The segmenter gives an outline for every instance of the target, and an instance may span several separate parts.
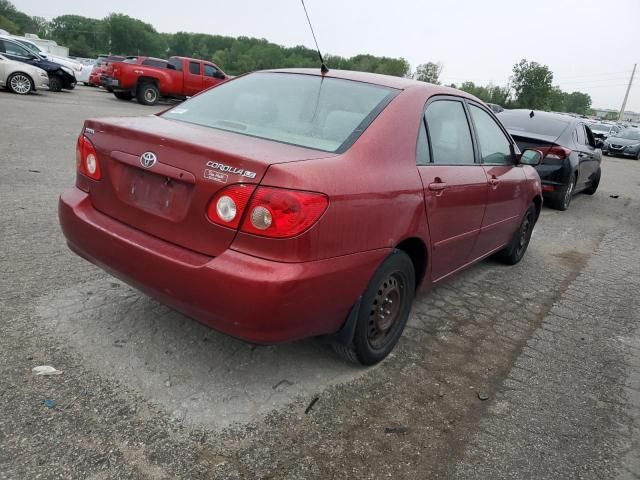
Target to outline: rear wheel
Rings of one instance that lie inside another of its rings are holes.
[[[635,157],[635,160],[640,160],[640,149]]]
[[[159,91],[155,84],[151,83],[144,83],[138,87],[137,94],[137,98],[140,103],[144,105],[151,106],[155,105],[159,100]]]
[[[25,95],[30,93],[34,88],[33,82],[29,76],[23,73],[18,72],[11,75],[7,81],[7,85],[10,91],[17,94],[21,95]]]
[[[126,101],[130,101],[133,97],[132,93],[128,91],[123,91],[125,92],[113,92],[116,98],[122,100]]]
[[[575,189],[577,179],[575,173],[571,179],[569,184],[563,189],[558,197],[552,199],[549,203],[552,208],[559,210],[564,211],[568,209],[572,199]]]
[[[53,75],[49,77],[49,89],[54,92],[60,92],[62,89],[62,81],[60,77],[55,75]]]
[[[531,238],[536,221],[538,216],[536,206],[532,203],[528,208],[519,227],[514,234],[508,246],[503,250],[497,254],[497,258],[504,263],[510,265],[515,265],[523,258]]]
[[[401,250],[394,250],[392,254],[382,263],[370,281],[360,303],[353,340],[346,344],[334,344],[334,349],[344,358],[350,361],[367,365],[372,365],[381,361],[391,352],[402,334],[408,318],[415,293],[415,272],[413,264],[409,256]]]
[[[598,169],[595,175],[593,180],[590,183],[589,187],[584,190],[584,193],[591,195],[595,194],[598,188],[600,180],[601,174],[601,169]]]

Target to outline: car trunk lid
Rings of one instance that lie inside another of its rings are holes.
[[[90,182],[90,193],[92,204],[97,210],[139,230],[200,253],[216,257],[229,246],[235,237],[236,230],[217,225],[207,219],[206,210],[211,198],[221,189],[231,184],[242,183],[258,184],[271,164],[326,157],[334,154],[279,143],[153,116],[86,121],[84,133],[96,147],[103,178],[97,182]]]

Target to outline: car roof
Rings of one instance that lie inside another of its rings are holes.
[[[512,115],[517,116],[530,116],[531,112],[533,112],[535,117],[543,119],[553,119],[570,123],[575,123],[579,122],[586,123],[583,118],[574,117],[570,115],[559,113],[548,112],[536,110],[528,109],[505,109],[504,111],[499,113],[499,117]]]
[[[474,96],[460,90],[448,87],[428,83],[407,78],[368,72],[341,70],[336,70],[330,69],[323,77],[349,80],[373,84],[396,89],[403,90],[410,88],[420,88],[425,90],[429,90],[431,95],[436,94],[445,94],[461,96],[483,103]],[[286,69],[279,69],[263,70],[264,72],[302,74],[306,75],[323,76],[319,68],[290,68]]]

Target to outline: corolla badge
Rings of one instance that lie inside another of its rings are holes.
[[[208,161],[205,166],[225,172],[240,175],[240,176],[252,179],[256,178],[256,173],[248,170],[238,168],[223,164],[218,162]]]
[[[141,165],[145,168],[149,168],[153,167],[156,163],[157,159],[156,155],[152,152],[144,152],[140,157],[140,161]]]

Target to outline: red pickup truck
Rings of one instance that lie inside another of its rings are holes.
[[[155,105],[161,97],[183,98],[195,95],[201,91],[225,81],[229,78],[218,66],[211,62],[183,57],[171,57],[163,64],[147,65],[121,62],[114,64],[112,76],[109,80],[110,85],[116,97],[123,100],[130,100],[135,96],[142,105]]]

